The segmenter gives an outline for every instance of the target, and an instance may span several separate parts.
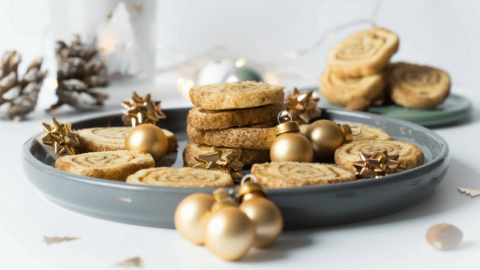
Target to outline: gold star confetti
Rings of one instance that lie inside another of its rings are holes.
[[[205,155],[198,155],[194,156],[195,160],[196,160],[200,163],[193,166],[194,168],[213,169],[218,169],[219,166],[218,166],[217,162],[221,157],[222,152],[218,150],[214,147],[212,147],[212,152]]]
[[[53,146],[54,150],[57,155],[62,155],[63,153],[67,153],[70,155],[75,155],[75,149],[79,144],[79,133],[71,129],[71,123],[68,122],[64,124],[60,123],[56,117],[53,117],[51,124],[44,122],[42,126],[45,132],[45,135],[42,140],[43,143],[49,146]]]
[[[222,154],[221,158],[215,162],[219,165],[219,170],[231,174],[232,178],[235,180],[239,180],[243,178],[243,175],[238,172],[243,169],[243,164],[238,161],[239,155],[234,155],[233,152],[227,152],[229,153]]]
[[[371,178],[378,178],[392,174],[404,171],[407,169],[398,162],[399,155],[388,155],[387,149],[384,149],[378,152],[373,152],[369,154],[360,153],[360,160],[351,163],[356,168],[356,174],[358,179]]]
[[[317,104],[319,100],[318,96],[312,91],[300,91],[295,87],[291,94],[285,94],[285,105],[290,114],[292,115],[293,121],[296,121],[300,124],[304,123],[308,123],[311,119],[321,117],[321,109],[317,108]]]
[[[122,116],[122,120],[125,125],[130,125],[135,128],[138,125],[148,123],[155,124],[161,119],[165,119],[166,117],[162,111],[161,105],[161,101],[151,101],[151,95],[147,94],[142,97],[135,92],[134,91],[132,98],[126,101],[124,101],[120,104],[128,111]]]
[[[44,240],[43,241],[48,245],[55,243],[67,242],[79,239],[80,238],[68,237],[50,237],[44,236]]]
[[[480,190],[477,190],[465,188],[458,188],[459,191],[466,194],[472,196],[470,197],[474,197],[480,195]]]
[[[224,153],[213,146],[211,152],[205,155],[198,155],[194,158],[200,163],[192,167],[196,168],[221,170],[222,171],[230,174],[234,180],[239,180],[244,176],[238,172],[243,168],[243,164],[237,160],[239,157],[239,155],[234,155],[232,152]]]
[[[131,267],[142,267],[142,261],[139,257],[135,257],[135,258],[128,259],[119,263],[113,266]]]

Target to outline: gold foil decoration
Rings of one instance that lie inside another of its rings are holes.
[[[68,153],[70,155],[76,155],[75,149],[79,144],[79,133],[71,129],[71,123],[60,123],[56,117],[53,117],[51,124],[44,122],[42,126],[45,132],[45,136],[43,137],[42,142],[46,145],[54,147],[55,154],[60,155],[64,153]]]
[[[469,189],[467,188],[458,188],[459,191],[466,194],[467,195],[471,195],[469,196],[474,197],[480,195],[480,190]]]
[[[153,101],[150,94],[147,94],[142,97],[135,92],[133,92],[133,97],[121,103],[121,105],[128,111],[122,116],[122,120],[125,125],[135,127],[138,125],[148,123],[152,124],[156,124],[160,119],[165,119],[166,117],[162,110],[161,105],[161,101]]]
[[[138,257],[133,258],[129,259],[128,259],[119,263],[113,266],[131,267],[139,267],[139,268],[143,266],[142,264],[142,260]]]
[[[234,155],[233,152],[224,153],[216,148],[212,146],[212,152],[205,155],[197,155],[194,157],[199,163],[192,167],[195,168],[200,168],[210,170],[210,169],[219,170],[230,174],[234,180],[239,180],[244,176],[238,172],[243,169],[243,164],[237,160],[239,157],[239,155]]]
[[[68,237],[50,237],[44,236],[44,240],[43,241],[48,245],[55,243],[67,242],[79,239],[80,238]]]
[[[229,153],[222,154],[220,159],[216,162],[219,166],[219,170],[224,171],[222,172],[230,173],[233,179],[239,181],[242,177],[243,179],[243,175],[238,172],[243,168],[243,164],[238,161],[239,155],[234,155],[233,152],[227,152]]]
[[[407,169],[398,162],[399,155],[388,155],[387,149],[384,149],[378,152],[371,152],[370,154],[360,153],[360,160],[351,163],[356,168],[356,174],[358,179],[373,178],[379,178],[396,173],[401,172]]]
[[[310,120],[321,116],[321,109],[317,108],[317,104],[319,100],[318,96],[311,90],[309,91],[300,91],[296,87],[291,94],[285,94],[285,104],[286,108],[292,116],[293,121],[296,121],[300,124],[305,123],[309,123]]]

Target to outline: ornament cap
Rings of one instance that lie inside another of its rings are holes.
[[[337,124],[342,132],[345,138],[345,142],[347,143],[353,141],[353,134],[350,126],[346,124]]]
[[[241,203],[242,200],[243,201],[245,195],[252,193],[258,194],[266,198],[267,196],[265,188],[261,184],[253,182],[247,182],[243,184],[239,187],[238,194]]]
[[[229,194],[222,188],[221,188],[219,189],[218,189],[213,192],[213,196],[216,202],[212,207],[211,211],[212,213],[218,211],[221,207],[226,206],[238,206],[238,205],[233,198],[231,198]]]
[[[300,128],[297,122],[293,121],[291,122],[287,122],[277,125],[275,129],[276,136],[278,136],[284,133],[291,132],[297,133],[300,132]]]

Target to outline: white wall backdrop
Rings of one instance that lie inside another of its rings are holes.
[[[331,27],[356,19],[369,17],[376,1],[288,0],[159,0],[157,7],[157,39],[187,55],[195,55],[217,46],[226,46],[237,56],[242,56],[259,63],[264,63],[273,59],[283,52],[294,49],[306,48],[315,42],[321,34]],[[400,49],[393,60],[405,60],[437,66],[446,70],[452,75],[453,83],[460,86],[477,87],[476,80],[480,73],[480,54],[478,48],[480,48],[480,1],[428,0],[387,0],[382,3],[378,15],[378,25],[396,32],[400,37]],[[2,36],[0,44],[0,52],[10,49],[15,49],[22,53],[24,61],[31,61],[34,57],[52,49],[44,46],[44,39],[51,23],[51,3],[47,0],[0,0],[0,21]],[[297,66],[317,75],[301,84],[315,86],[317,77],[326,65],[325,60],[326,51],[334,43],[329,43],[325,48],[316,51],[303,59],[286,65]],[[169,65],[173,59],[164,55],[157,55],[157,65],[162,66]]]

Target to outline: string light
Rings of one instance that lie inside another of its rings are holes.
[[[370,27],[375,27],[378,13],[383,0],[377,0],[369,17],[348,22],[344,24],[333,27],[325,32],[310,46],[306,48],[284,52],[272,60],[257,66],[257,69],[263,71],[263,80],[270,84],[278,85],[280,74],[304,78],[311,77],[297,70],[281,66],[281,62],[296,60],[309,54],[313,51],[321,48],[343,31],[352,27],[364,24]],[[198,75],[210,58],[210,60],[218,58],[219,52],[226,56],[228,51],[225,47],[216,47],[201,54],[189,57],[162,43],[156,45],[163,53],[179,60],[176,64],[156,70],[160,73],[172,71],[179,71],[182,75],[182,71],[189,70],[188,75],[183,74],[183,76],[177,80],[177,88],[182,95],[187,98],[189,97],[188,92],[190,88],[194,86],[196,81],[198,81]],[[238,69],[246,65],[246,58],[241,57],[235,61],[235,65]],[[234,76],[228,76],[226,82],[235,82],[239,80]],[[189,77],[187,79],[182,77]]]
[[[242,57],[243,58],[238,58],[240,59],[236,60],[235,65],[237,68],[240,68],[244,66],[246,62],[246,59]]]
[[[56,89],[58,87],[58,83],[56,78],[52,77],[49,77],[44,80],[45,85],[50,89]]]

